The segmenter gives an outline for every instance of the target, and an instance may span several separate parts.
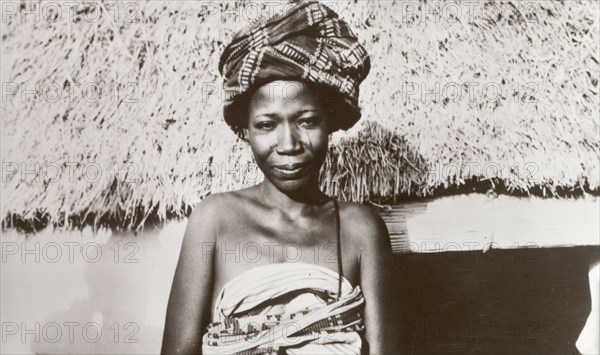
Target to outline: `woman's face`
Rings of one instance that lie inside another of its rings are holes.
[[[250,100],[248,108],[248,139],[257,164],[267,179],[281,191],[295,191],[318,183],[319,171],[325,159],[328,147],[328,119],[316,92],[306,83],[295,81],[273,81],[258,88]]]

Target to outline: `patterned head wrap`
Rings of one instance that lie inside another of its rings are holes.
[[[315,84],[326,89],[323,93],[327,92],[334,93],[336,98],[327,97],[334,113],[335,129],[347,129],[354,125],[361,117],[360,109],[358,105],[359,85],[370,71],[370,58],[348,25],[331,9],[317,1],[306,1],[290,4],[286,11],[252,24],[237,33],[221,55],[219,69],[224,79],[224,89],[225,95],[224,114],[226,122],[237,132],[246,125],[246,114],[243,105],[238,105],[250,96],[253,89],[275,80],[295,80]]]

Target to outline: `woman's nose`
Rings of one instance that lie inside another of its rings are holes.
[[[294,154],[302,150],[302,146],[300,136],[297,128],[292,125],[282,125],[282,126],[278,135],[277,152],[284,155]]]

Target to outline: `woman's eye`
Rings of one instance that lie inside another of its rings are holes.
[[[260,122],[256,124],[256,127],[261,130],[270,130],[274,128],[275,126],[276,125],[272,122]]]
[[[306,118],[303,118],[299,120],[299,124],[303,126],[314,126],[319,124],[320,120],[320,118],[318,117],[310,117]]]

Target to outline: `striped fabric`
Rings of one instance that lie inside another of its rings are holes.
[[[317,265],[302,263],[277,263],[252,268],[227,283],[219,294],[213,314],[213,320],[203,337],[203,354],[360,354],[362,342],[358,332],[364,330],[362,311],[364,300],[359,286],[354,287],[344,278],[335,272]],[[342,277],[342,293],[338,294],[338,279]]]
[[[225,120],[232,128],[245,126],[240,120],[245,119],[245,115],[236,108],[237,103],[256,86],[275,80],[295,80],[324,85],[339,95],[340,99],[337,107],[336,124],[338,128],[347,129],[356,123],[361,116],[358,103],[359,93],[359,85],[370,72],[370,59],[367,53],[345,21],[339,18],[333,10],[317,1],[295,1],[283,12],[253,23],[236,34],[221,55],[219,69],[224,79],[225,102],[224,107]]]

